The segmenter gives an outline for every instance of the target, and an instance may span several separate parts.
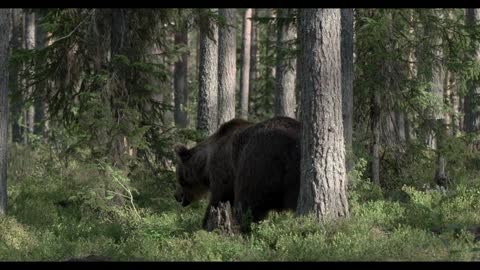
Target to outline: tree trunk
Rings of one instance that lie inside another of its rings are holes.
[[[396,126],[395,124],[396,133],[395,131],[398,141],[398,142],[402,144],[406,142],[406,130],[405,117],[405,113],[402,111],[397,110],[396,112],[395,110],[395,120]]]
[[[110,46],[111,52],[111,61],[114,61],[116,56],[120,55],[124,56],[127,54],[128,12],[126,9],[112,9],[111,26],[111,42]],[[113,65],[114,71],[117,75],[117,79],[111,90],[110,97],[110,104],[114,120],[116,125],[122,125],[124,120],[125,101],[128,97],[128,91],[125,71],[121,66]],[[115,136],[112,141],[111,153],[115,168],[124,168],[126,165],[126,159],[128,144],[126,140],[126,134],[118,128],[116,129],[120,130],[111,136]]]
[[[23,142],[23,129],[19,122],[22,117],[22,100],[20,79],[19,76],[20,68],[16,66],[12,66],[9,73],[9,79],[10,91],[13,98],[10,99],[11,103],[11,110],[10,108],[12,127],[12,138],[13,142]],[[22,9],[13,9],[12,14],[13,22],[12,26],[12,30],[11,49],[19,49],[23,48],[23,14]]]
[[[199,74],[199,90],[198,99],[197,122],[197,129],[205,132],[210,135],[216,131],[218,120],[217,115],[218,109],[217,105],[218,101],[218,64],[218,34],[217,25],[210,14],[203,9],[200,18],[200,51]],[[213,8],[209,10],[213,13]]]
[[[464,124],[465,132],[469,133],[479,131],[480,129],[480,80],[473,80],[469,82],[469,88],[466,95],[464,99]],[[480,18],[480,9],[468,8],[466,11],[466,24],[473,27],[475,25],[477,25]],[[480,48],[475,44],[471,49],[471,56],[476,62],[480,61]]]
[[[0,9],[0,216],[6,215],[7,209],[7,146],[8,112],[8,80],[9,76],[8,71],[8,64],[9,60],[11,31],[12,18],[12,9]]]
[[[35,134],[40,135],[45,135],[45,126],[46,120],[45,122],[46,114],[45,116],[46,106],[46,101],[38,96],[35,96],[35,103],[34,110],[35,114],[34,121],[36,123]],[[35,19],[36,20],[35,25],[35,49],[42,49],[46,47],[46,33],[40,25],[40,21],[44,15],[43,13],[37,11]],[[42,81],[36,85],[36,88],[40,90],[39,92],[43,93],[47,85],[47,81]]]
[[[301,114],[302,110],[300,109],[302,105],[301,93],[303,92],[303,79],[302,74],[303,76],[302,66],[303,68],[302,59],[302,55],[298,49],[297,48],[296,61],[297,66],[296,68],[297,72],[296,73],[296,84],[297,98],[298,96],[297,103],[296,119],[301,119]],[[299,13],[299,9],[297,9],[297,18],[296,22],[297,28],[297,35],[299,32],[299,27],[298,29],[299,21],[298,15]],[[298,43],[299,36],[297,39],[297,45]]]
[[[297,214],[302,215],[312,213],[320,220],[333,219],[350,215],[346,193],[345,150],[343,133],[342,112],[342,106],[340,36],[341,26],[339,9],[301,9],[299,15],[299,36],[302,58],[303,84],[302,101],[302,132],[301,149],[302,153],[301,166],[301,179],[299,197],[297,207]]]
[[[354,76],[353,53],[354,40],[353,37],[354,32],[353,25],[353,8],[341,9],[341,58],[342,62],[341,66],[342,72],[342,114],[344,130],[344,136],[346,152],[346,166],[347,174],[353,167],[352,139],[353,137],[353,84]]]
[[[248,119],[249,105],[249,82],[250,64],[251,42],[251,32],[252,24],[251,20],[252,14],[252,9],[248,8],[245,12],[244,17],[243,27],[242,62],[241,74],[240,87],[240,117],[244,119]]]
[[[188,59],[189,55],[188,52],[184,52],[179,60],[175,62],[174,67],[174,120],[176,125],[183,128],[187,127],[188,123],[188,115],[187,111],[188,97]],[[179,32],[175,33],[174,41],[176,46],[188,47],[188,26],[186,22],[182,22],[183,24]]]
[[[35,19],[35,13],[25,13],[25,46],[27,50],[31,50],[35,49],[36,42]],[[30,105],[27,109],[26,122],[29,135],[34,133],[35,115],[35,109],[34,105]],[[31,99],[34,91],[34,86],[28,86],[27,91],[29,99],[30,97]]]
[[[372,95],[371,123],[371,130],[373,138],[372,145],[372,163],[371,165],[372,181],[380,187],[380,137],[381,131],[380,133],[381,123],[381,103],[380,94],[377,90]]]
[[[446,181],[447,177],[445,169],[446,160],[444,154],[444,144],[446,133],[446,120],[445,113],[441,110],[444,108],[432,108],[430,116],[434,125],[435,144],[433,149],[437,151],[437,164],[436,173],[434,179],[438,184]],[[446,88],[445,85],[445,81],[446,71],[441,62],[432,67],[432,81],[433,83],[431,91],[436,100],[438,100],[443,106]],[[439,48],[434,51],[436,59],[443,59],[443,50]],[[434,42],[438,47],[441,43],[441,39],[437,38]],[[439,16],[443,16],[440,12]]]
[[[236,25],[236,9],[220,9],[219,11],[220,15],[225,19],[225,25],[222,25],[219,29],[219,41],[218,64],[218,79],[219,83],[218,88],[218,125],[220,125],[234,118],[235,118],[235,100],[236,78],[236,33],[235,29]]]
[[[296,37],[296,30],[293,21],[294,14],[293,9],[278,9],[277,36],[276,74],[275,95],[275,105],[274,116],[287,116],[295,119],[296,102],[295,91],[296,62],[296,58],[291,56],[292,44],[294,44]]]
[[[258,32],[259,32],[257,28],[258,26],[253,19],[252,19],[251,26],[251,38],[250,42],[251,46],[250,59],[250,63],[249,86],[249,98],[255,95],[256,91],[256,86],[258,74],[257,64],[258,46]],[[257,10],[256,9],[252,9],[252,18],[256,18],[257,14]]]

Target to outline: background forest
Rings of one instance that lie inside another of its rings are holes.
[[[207,232],[200,227],[207,201],[202,201],[184,208],[174,200],[175,164],[174,145],[181,143],[192,146],[216,130],[219,125],[235,117],[258,122],[280,114],[300,119],[302,74],[298,46],[299,11],[295,9],[242,9],[4,9],[0,11],[0,47],[9,49],[8,57],[0,55],[0,77],[4,76],[8,61],[8,100],[2,87],[1,111],[8,107],[8,118],[0,131],[8,142],[7,175],[8,207],[3,201],[0,219],[0,260],[62,260],[93,255],[113,260],[278,261],[375,260],[480,260],[480,54],[480,9],[341,9],[341,30],[342,104],[350,218],[321,223],[309,216],[295,217],[293,213],[271,213],[266,220],[254,225],[251,234],[228,236],[219,231]]]

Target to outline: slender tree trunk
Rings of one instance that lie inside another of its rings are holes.
[[[278,9],[277,36],[276,75],[275,106],[274,115],[279,116],[287,116],[295,119],[296,102],[295,91],[296,59],[290,52],[295,41],[296,37],[296,30],[293,23],[294,19],[294,9]]]
[[[461,129],[460,116],[461,116],[460,105],[460,100],[459,96],[458,85],[456,79],[456,75],[452,73],[451,82],[450,80],[451,92],[450,101],[452,105],[453,112],[452,113],[452,133],[455,137],[456,136],[458,135]]]
[[[276,36],[274,34],[276,29],[273,27],[273,23],[269,22],[269,23],[265,25],[265,38],[263,43],[264,45],[265,56],[263,60],[265,61],[264,64],[264,71],[265,90],[268,96],[272,91],[274,91],[275,86],[275,67],[272,63],[274,62],[274,50],[272,50],[272,36]],[[272,21],[275,19],[272,9],[268,8],[264,10],[264,17]]]
[[[12,96],[10,109],[12,126],[12,140],[19,143],[23,141],[23,129],[19,121],[22,117],[22,100],[20,79],[19,75],[20,67],[14,66],[10,70],[9,75],[9,79],[10,91]],[[22,9],[13,9],[12,14],[12,30],[11,49],[19,49],[23,48],[24,44],[23,39],[23,14]]]
[[[10,44],[12,20],[12,9],[4,9],[0,9],[0,216],[6,215],[7,209],[7,164],[7,152],[8,106],[8,80],[9,76],[8,71],[8,67],[10,48],[9,49]]]
[[[406,130],[405,117],[405,113],[402,111],[396,110],[395,113],[395,124],[396,122],[395,128],[396,132],[395,132],[399,143],[404,144],[406,141]]]
[[[251,42],[251,30],[252,24],[251,20],[252,14],[252,9],[248,8],[245,13],[244,16],[243,30],[242,59],[241,77],[240,84],[240,117],[244,119],[248,119],[249,107],[249,82],[250,64]]]
[[[445,169],[446,160],[444,154],[444,143],[446,135],[446,120],[445,113],[441,109],[433,108],[431,112],[432,121],[434,124],[435,147],[434,148],[437,152],[437,167],[434,179],[438,184],[443,185],[447,178],[447,175]],[[433,85],[431,90],[434,97],[438,101],[443,105],[446,88],[445,87],[445,81],[446,71],[442,63],[432,66],[432,79]],[[443,50],[439,48],[434,51],[436,59],[443,59]],[[442,39],[438,38],[434,41],[436,46],[440,45]],[[443,16],[440,12],[437,16]]]
[[[372,145],[372,166],[371,164],[372,181],[376,184],[380,186],[380,152],[381,116],[381,103],[380,94],[378,91],[374,91],[372,98],[371,121],[371,130],[373,138]]]
[[[45,116],[46,118],[45,112],[46,104],[45,100],[36,95],[35,97],[34,110],[35,114],[34,121],[36,123],[35,134],[40,135],[44,135],[45,131]],[[36,20],[35,25],[35,45],[36,49],[41,49],[45,48],[46,44],[46,32],[42,28],[40,24],[40,19],[41,21],[43,14],[37,11],[35,19]],[[47,81],[43,81],[36,85],[36,89],[41,90],[36,92],[45,92],[45,87],[47,87]]]
[[[464,124],[465,132],[469,133],[479,131],[480,129],[480,80],[473,80],[469,82],[469,89],[467,90],[467,94],[464,99]],[[468,8],[466,11],[466,24],[470,26],[477,25],[480,19],[480,9]],[[478,63],[480,60],[480,49],[476,44],[471,49],[471,57]]]
[[[256,86],[258,75],[257,63],[258,51],[258,32],[259,32],[257,28],[258,26],[256,22],[252,19],[251,26],[251,35],[250,42],[251,46],[250,59],[250,63],[249,86],[249,99],[256,94]],[[257,10],[256,9],[252,9],[252,18],[256,18],[257,14]]]
[[[176,125],[183,128],[187,127],[188,123],[187,103],[188,101],[188,59],[189,55],[188,52],[184,52],[179,60],[175,62],[174,69],[174,120]],[[183,24],[179,32],[175,33],[175,45],[179,46],[188,47],[188,26],[186,22],[182,22]]]
[[[235,118],[235,100],[236,78],[236,33],[235,29],[236,25],[236,9],[220,9],[219,12],[224,19],[226,24],[219,28],[219,42],[218,65],[218,77],[219,82],[218,89],[218,115],[218,125],[220,125],[234,118]]]
[[[344,130],[344,137],[346,152],[346,168],[348,174],[353,167],[352,139],[353,137],[353,84],[354,76],[353,53],[354,40],[353,37],[354,32],[353,25],[353,8],[341,9],[341,57],[342,63],[341,67],[342,71],[342,114]]]
[[[25,13],[25,45],[26,49],[31,50],[35,49],[36,42],[35,19],[35,13]],[[35,108],[33,104],[27,108],[26,122],[27,124],[28,134],[34,134],[35,116]],[[34,86],[28,86],[27,91],[29,98],[31,98],[33,94],[34,90]]]
[[[301,9],[299,15],[299,35],[302,58],[303,83],[302,102],[302,129],[301,152],[302,150],[300,191],[297,207],[297,214],[302,215],[312,213],[320,220],[333,219],[350,215],[346,193],[345,152],[342,117],[341,61],[340,45],[341,17],[339,9]]]
[[[127,24],[128,20],[127,15],[127,10],[123,9],[112,9],[111,28],[111,60],[114,60],[114,57],[118,55],[125,55],[126,42],[127,38]],[[121,68],[114,67],[117,74],[117,80],[110,98],[112,113],[116,124],[119,125],[123,122],[124,116],[124,106],[123,102],[128,94],[126,79],[124,72]],[[124,157],[127,152],[127,148],[125,136],[121,131],[114,136],[111,152],[115,166],[121,168],[126,165]]]
[[[200,17],[200,51],[199,74],[199,91],[198,100],[197,123],[197,129],[205,132],[208,134],[212,134],[216,131],[218,122],[217,114],[218,110],[217,104],[218,102],[218,31],[217,25],[211,16],[203,11]],[[212,8],[209,12],[213,12]]]
[[[410,47],[408,53],[408,79],[410,80],[414,80],[418,79],[417,77],[416,52],[416,48],[414,47]],[[410,143],[412,139],[413,135],[413,131],[411,125],[413,125],[413,120],[409,118],[409,114],[405,114],[404,123],[405,121],[405,139],[407,143]],[[411,10],[409,18],[409,22],[410,26],[409,29],[409,35],[411,38],[415,38],[417,34],[417,32],[415,32],[415,29],[412,24],[413,24],[414,20],[414,10]]]
[[[296,65],[297,63],[296,71],[297,69],[296,76],[296,85],[297,97],[299,97],[297,100],[297,107],[296,116],[297,120],[302,118],[301,114],[302,110],[300,109],[302,106],[301,101],[302,103],[301,95],[303,91],[303,73],[302,69],[303,65],[302,60],[302,55],[299,50],[297,50],[296,59]],[[299,33],[299,27],[298,29],[299,21],[298,15],[299,13],[299,9],[297,9],[297,18],[296,22],[297,28],[297,33]],[[297,39],[297,44],[299,44],[299,36]]]

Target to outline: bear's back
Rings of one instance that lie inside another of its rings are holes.
[[[273,142],[280,139],[288,139],[298,143],[300,142],[301,128],[302,126],[300,122],[291,118],[282,116],[278,116],[250,126],[242,130],[235,134],[232,140],[232,154],[234,162],[237,163],[242,150],[244,149],[247,143],[251,143],[255,144],[255,140],[259,138],[259,136],[263,137],[267,137],[269,141]],[[259,145],[256,147],[261,147],[268,151],[268,145]]]

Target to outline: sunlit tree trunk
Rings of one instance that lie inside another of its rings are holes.
[[[296,30],[294,24],[294,14],[293,9],[278,9],[277,24],[277,31],[276,76],[274,110],[274,115],[279,116],[287,116],[295,119],[296,102],[295,91],[296,59],[290,52],[295,47],[293,47],[296,37]]]
[[[35,21],[35,13],[25,13],[25,48],[29,50],[35,49],[36,42]],[[35,118],[35,108],[33,104],[28,106],[26,114],[26,126],[29,134],[33,134],[34,130]],[[31,82],[27,81],[28,86],[27,87],[27,94],[29,98],[33,95],[34,87]],[[29,71],[32,72],[34,71]]]
[[[205,132],[208,134],[212,134],[216,131],[218,122],[217,114],[218,110],[218,55],[218,30],[217,25],[210,14],[203,9],[200,18],[200,42],[199,77],[199,84],[197,118],[197,129]],[[210,8],[209,12],[214,12],[214,10]]]
[[[251,32],[252,24],[251,20],[252,14],[252,9],[248,8],[245,12],[244,16],[243,29],[242,59],[242,63],[240,83],[240,117],[244,119],[248,119],[249,107],[249,84],[250,64],[251,42]]]
[[[222,25],[219,29],[219,41],[218,64],[218,78],[219,82],[218,89],[218,125],[220,125],[234,118],[235,118],[235,100],[236,78],[236,33],[235,29],[236,25],[236,9],[219,9],[219,15],[223,17],[226,25]]]

